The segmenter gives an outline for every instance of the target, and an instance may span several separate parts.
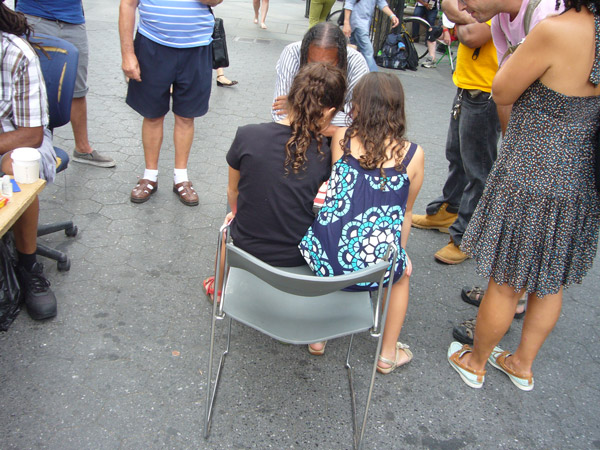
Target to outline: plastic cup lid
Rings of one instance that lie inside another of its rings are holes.
[[[12,153],[12,157],[13,161],[21,161],[25,162],[32,161],[36,161],[41,159],[41,156],[38,150],[34,148],[24,147],[15,149]]]

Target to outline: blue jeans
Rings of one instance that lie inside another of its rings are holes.
[[[423,6],[419,4],[419,5],[415,6],[413,15],[425,19],[430,25],[432,27],[434,26],[438,13],[438,9],[436,8],[429,10]],[[413,22],[412,29],[412,38],[414,39],[419,36],[420,24],[417,22]]]
[[[357,46],[358,50],[364,57],[371,72],[378,72],[378,67],[374,58],[374,52],[372,44],[369,37],[369,33],[368,29],[356,28],[352,31],[350,39],[350,43]]]
[[[451,116],[446,145],[446,158],[449,163],[448,175],[441,196],[428,204],[426,211],[428,215],[436,214],[443,202],[448,203],[447,212],[459,213],[457,219],[449,228],[450,237],[456,246],[460,245],[464,233],[477,204],[483,192],[486,179],[496,158],[497,152],[497,144],[500,134],[500,128],[496,105],[488,93],[483,92],[473,98],[466,90],[458,89],[453,105],[453,110],[460,101],[460,112],[457,117]]]

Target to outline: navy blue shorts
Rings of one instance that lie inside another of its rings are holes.
[[[209,101],[212,83],[212,49],[211,45],[188,48],[174,48],[158,44],[137,32],[134,43],[134,49],[140,68],[142,82],[129,81],[126,103],[145,118],[157,118],[165,116],[169,110],[171,97],[173,101],[172,111],[180,117],[191,118],[203,116],[208,110]],[[174,87],[171,95],[170,91],[170,86]]]

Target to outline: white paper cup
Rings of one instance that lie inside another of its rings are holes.
[[[39,178],[39,167],[41,156],[38,150],[34,148],[23,147],[13,150],[12,154],[14,178],[18,183],[29,184],[36,182]]]

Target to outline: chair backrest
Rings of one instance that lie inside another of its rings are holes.
[[[72,44],[62,39],[37,33],[31,40],[34,48],[39,58],[47,92],[49,110],[50,130],[65,125],[70,121],[71,106],[75,84],[79,54],[77,48]]]
[[[359,283],[368,282],[381,282],[386,272],[390,267],[390,261],[383,260],[366,268],[349,274],[330,277],[320,277],[313,275],[305,275],[294,273],[268,265],[259,259],[236,247],[229,242],[226,247],[226,256],[227,264],[231,267],[238,267],[251,273],[275,288],[291,294],[310,297],[328,294]]]

